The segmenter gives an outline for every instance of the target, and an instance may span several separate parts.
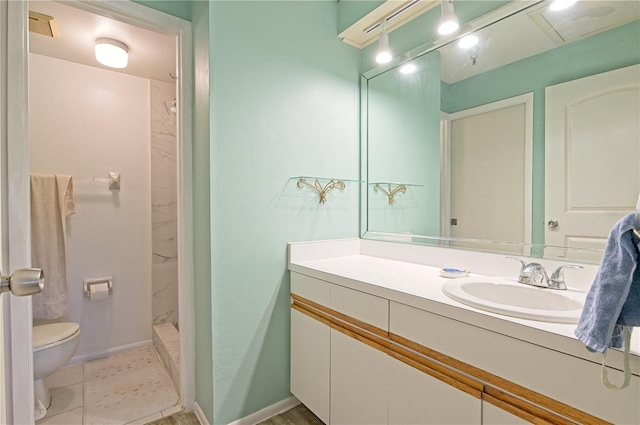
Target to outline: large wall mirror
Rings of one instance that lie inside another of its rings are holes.
[[[457,39],[412,50],[391,69],[373,70],[362,76],[362,138],[364,195],[363,204],[363,237],[525,255],[598,263],[611,227],[626,214],[635,212],[640,186],[640,1],[588,1],[578,1],[570,10],[550,12],[548,2],[531,3],[517,12],[498,10],[463,27]],[[463,35],[477,36],[477,44],[466,48],[459,46]]]

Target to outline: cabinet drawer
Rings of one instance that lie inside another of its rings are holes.
[[[385,299],[358,291],[337,285],[331,285],[331,304],[329,308],[378,328],[384,331],[388,331],[389,317],[389,301]]]
[[[640,411],[637,407],[637,401],[640,397],[640,378],[633,376],[630,386],[622,391],[610,391],[600,382],[600,365],[520,340],[391,301],[390,310],[390,334],[392,340],[398,336],[452,357],[463,364],[456,363],[456,368],[491,386],[497,387],[530,401],[539,395],[546,396],[546,400],[535,401],[540,406],[559,413],[565,408],[559,403],[613,423],[625,424],[640,423]],[[581,412],[574,412],[574,420],[583,423],[593,423],[593,418],[583,417]],[[613,379],[620,383],[620,373],[612,371]],[[436,359],[446,363],[448,360]]]
[[[291,293],[295,294],[322,305],[329,306],[330,302],[330,288],[332,285],[328,282],[297,273],[291,271]]]

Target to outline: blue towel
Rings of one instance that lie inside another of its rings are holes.
[[[626,330],[624,326],[640,326],[640,268],[638,264],[640,260],[639,246],[640,240],[633,232],[634,226],[634,213],[627,215],[615,224],[608,238],[601,264],[595,279],[588,293],[579,323],[574,334],[583,342],[590,351],[604,352],[608,347],[622,348]]]

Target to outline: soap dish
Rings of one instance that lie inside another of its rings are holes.
[[[444,269],[440,269],[440,275],[446,278],[456,278],[465,277],[469,275],[471,271],[467,270],[463,270],[452,268],[442,268]]]

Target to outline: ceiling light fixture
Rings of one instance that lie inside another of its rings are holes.
[[[98,62],[106,66],[114,68],[126,68],[128,64],[128,48],[126,44],[116,40],[108,38],[97,38],[95,46],[95,55]]]
[[[390,62],[392,58],[392,53],[389,47],[389,38],[385,26],[385,21],[381,25],[382,31],[379,37],[379,43],[378,48],[376,52],[376,62],[382,64]]]
[[[442,0],[441,5],[441,17],[438,23],[438,33],[442,35],[446,35],[451,34],[457,31],[459,27],[459,22],[457,17],[454,12],[453,0]]]
[[[550,6],[549,9],[553,11],[558,11],[566,9],[574,5],[577,1],[578,0],[554,0]]]
[[[477,36],[473,35],[467,35],[460,39],[458,43],[458,46],[463,49],[469,49],[473,47],[477,44],[479,40]]]

